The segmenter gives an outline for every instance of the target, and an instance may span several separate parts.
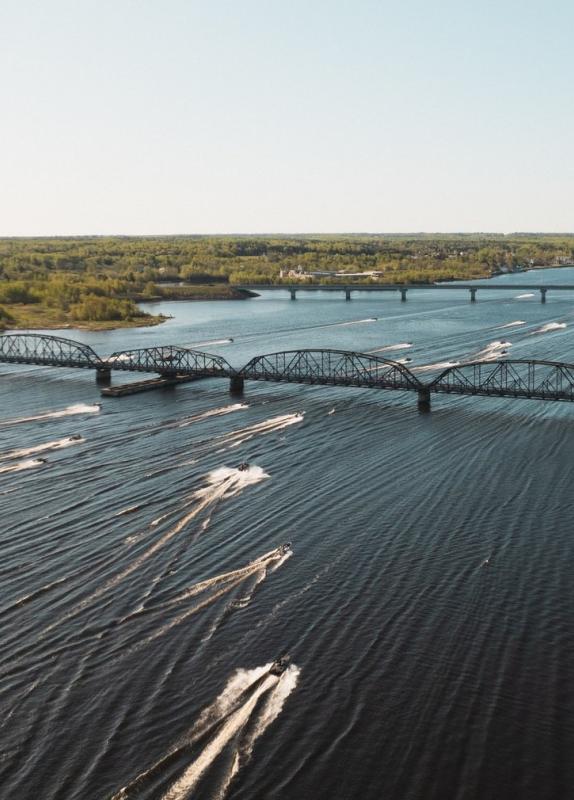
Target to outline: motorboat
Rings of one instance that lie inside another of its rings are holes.
[[[278,549],[281,554],[283,555],[291,551],[291,542],[287,542],[282,544],[281,544]]]
[[[68,439],[71,441],[78,441],[82,439],[82,438],[81,434],[73,434],[68,437]]]
[[[250,467],[249,463],[247,462],[243,462],[238,465],[237,469],[242,472],[248,471]]]
[[[274,661],[272,665],[269,670],[269,674],[277,676],[281,676],[285,671],[289,665],[290,659],[288,655],[284,654]]]

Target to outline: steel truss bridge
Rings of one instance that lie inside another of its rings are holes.
[[[0,334],[0,363],[94,369],[99,382],[109,383],[112,371],[154,373],[165,379],[194,379],[216,377],[230,379],[231,391],[242,392],[245,380],[280,382],[333,386],[346,386],[416,392],[420,409],[430,408],[431,393],[519,398],[574,402],[574,365],[560,362],[533,360],[501,360],[490,362],[467,362],[446,368],[429,382],[423,382],[416,374],[401,363],[366,353],[336,350],[306,349],[279,352],[257,356],[240,369],[235,369],[222,357],[187,348],[170,345],[116,352],[103,358],[87,345],[64,338],[40,334]]]

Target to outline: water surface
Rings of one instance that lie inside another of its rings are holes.
[[[346,798],[406,800],[481,799],[553,800],[568,797],[574,780],[571,669],[574,654],[572,502],[573,405],[522,400],[434,396],[431,415],[418,414],[415,395],[368,390],[248,383],[243,401],[229,397],[227,382],[213,379],[164,391],[101,401],[92,372],[2,365],[0,440],[1,555],[0,562],[0,717],[2,729],[1,798],[85,799],[124,798]],[[90,343],[99,354],[154,344],[198,345],[238,366],[260,353],[307,347],[376,351],[387,357],[412,359],[408,364],[430,378],[446,362],[492,357],[503,348],[513,357],[574,361],[574,295],[549,291],[546,305],[524,292],[479,293],[477,304],[468,303],[468,291],[411,291],[406,304],[390,293],[355,295],[350,303],[337,294],[273,293],[245,302],[162,303],[151,308],[175,315],[161,327],[93,333],[63,330],[62,335]],[[574,282],[574,269],[497,278],[502,282]],[[269,665],[286,651],[293,663],[280,677],[269,674]],[[276,548],[292,541],[292,555]]]

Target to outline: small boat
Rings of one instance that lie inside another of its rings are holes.
[[[289,665],[290,661],[290,657],[286,654],[281,656],[276,660],[273,663],[268,673],[277,676],[281,676],[285,671]]]
[[[243,462],[238,465],[237,469],[242,472],[248,471],[250,467],[249,463],[247,462]]]
[[[74,434],[70,436],[67,438],[71,441],[78,441],[82,439],[82,436],[79,434]]]
[[[291,551],[291,542],[288,542],[281,544],[278,549],[279,551],[282,555],[287,553]]]

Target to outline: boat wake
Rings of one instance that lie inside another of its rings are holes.
[[[0,427],[5,426],[55,419],[74,415],[99,413],[101,409],[100,404],[94,404],[90,405],[80,403],[69,406],[63,410],[47,412],[38,415],[7,420],[0,421]]]
[[[139,569],[176,537],[194,520],[206,511],[207,515],[192,541],[206,528],[216,507],[225,499],[236,496],[246,488],[269,478],[268,474],[254,464],[246,469],[222,467],[211,472],[206,477],[206,486],[193,492],[184,504],[184,508],[191,508],[161,536],[138,555],[124,568],[95,589],[86,597],[66,612],[63,616],[52,622],[40,633],[39,639],[43,639],[48,633],[63,623],[75,617],[96,600],[116,587],[128,577]]]
[[[220,345],[224,345],[226,344],[233,343],[234,339],[230,337],[227,338],[217,339],[183,345],[184,346],[191,349],[201,347]]]
[[[265,554],[239,569],[196,583],[177,595],[162,602],[146,605],[142,603],[138,609],[122,619],[119,623],[124,623],[146,614],[157,612],[163,617],[172,609],[182,605],[187,601],[200,595],[204,595],[199,602],[178,614],[145,638],[137,641],[133,646],[122,652],[122,657],[133,654],[204,609],[212,605],[221,598],[246,585],[243,595],[227,605],[222,616],[215,621],[204,641],[211,638],[224,618],[232,611],[245,608],[251,600],[256,589],[269,575],[277,570],[292,554],[290,544],[286,543]]]
[[[568,324],[564,323],[554,322],[550,322],[531,332],[530,335],[538,335],[566,328]]]
[[[303,413],[292,413],[278,416],[254,425],[233,431],[219,439],[218,441],[225,445],[224,449],[238,446],[258,435],[273,433],[280,431],[292,425],[297,424],[303,421],[304,417]]]
[[[62,449],[85,442],[85,439],[79,435],[73,435],[65,438],[26,448],[17,449],[0,454],[0,460],[5,460],[19,458],[46,452]]]
[[[224,798],[234,777],[251,756],[256,741],[280,714],[288,697],[297,686],[300,670],[295,664],[282,668],[279,675],[275,670],[280,661],[250,670],[239,670],[233,675],[220,695],[200,716],[197,722],[171,750],[150,768],[140,774],[113,796],[112,800],[127,800],[138,796],[142,790],[154,787],[154,795],[166,800],[183,800],[192,796],[197,786],[224,752],[228,752],[227,765],[222,776],[218,776],[218,785],[213,797]]]
[[[376,322],[377,318],[372,317],[363,319],[344,322],[336,323],[330,323],[332,324],[321,326],[324,327],[336,327],[349,326],[374,322]]]
[[[413,371],[418,371],[423,372],[449,368],[459,366],[461,362],[457,361],[444,361],[412,368]]]
[[[496,340],[487,345],[486,347],[479,351],[468,359],[470,361],[482,361],[484,362],[497,360],[507,354],[508,348],[512,347],[512,343],[505,340]]]
[[[510,328],[518,327],[526,324],[526,322],[521,320],[517,320],[497,327],[500,330]]]
[[[18,472],[38,467],[45,465],[46,461],[43,459],[29,459],[12,465],[0,466],[0,474]]]
[[[405,343],[400,343],[384,346],[383,347],[367,351],[369,353],[376,353],[383,352],[400,350],[412,348],[413,344],[412,342],[403,342]]]
[[[200,414],[194,415],[186,419],[178,421],[172,427],[181,428],[187,427],[197,422],[213,417],[223,416],[236,411],[248,409],[249,405],[242,403],[236,403],[230,405],[209,410]]]
[[[536,295],[533,293],[524,293],[522,294],[516,295],[514,299],[528,299],[533,297]]]

